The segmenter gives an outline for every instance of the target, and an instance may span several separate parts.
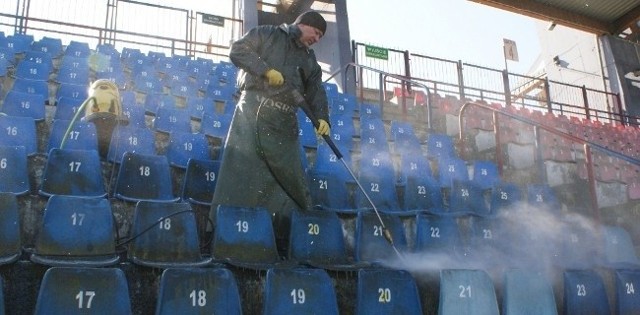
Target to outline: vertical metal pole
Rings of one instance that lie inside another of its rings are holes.
[[[590,120],[591,118],[590,110],[589,105],[587,94],[586,87],[584,84],[582,87],[582,92],[584,105],[586,116],[586,118]]]
[[[463,64],[461,60],[460,59],[457,63],[457,67],[458,81],[459,90],[460,100],[464,100],[466,98],[465,93],[464,83],[463,72]]]
[[[596,222],[600,222],[600,213],[597,198],[597,194],[596,181],[593,168],[593,160],[591,147],[586,143],[584,145],[584,151],[586,162],[587,172],[589,185],[591,204],[594,212],[594,216],[596,220]]]
[[[502,73],[503,73],[503,82],[505,98],[505,102],[506,106],[511,107],[512,105],[510,87],[508,77],[508,73],[505,69]]]

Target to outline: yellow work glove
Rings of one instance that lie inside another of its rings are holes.
[[[282,74],[278,71],[274,69],[269,70],[265,72],[265,77],[266,77],[268,81],[268,85],[276,87],[281,86],[284,82],[284,78]]]
[[[318,126],[315,130],[317,135],[324,136],[326,136],[330,134],[330,129],[329,125],[326,121],[322,119],[318,119]]]

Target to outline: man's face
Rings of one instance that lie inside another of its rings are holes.
[[[322,38],[323,34],[320,30],[314,27],[304,24],[298,24],[299,28],[300,28],[301,32],[300,42],[308,48],[319,41]]]

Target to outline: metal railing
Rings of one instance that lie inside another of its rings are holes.
[[[542,76],[528,76],[466,63],[411,53],[407,51],[388,49],[388,60],[367,58],[363,43],[353,42],[355,63],[381,70],[421,83],[431,89],[433,93],[455,96],[461,100],[478,100],[510,106],[553,113],[557,115],[573,116],[605,122],[627,125],[638,125],[638,117],[629,115],[624,112],[620,97],[618,94],[550,80]],[[376,89],[390,87],[381,85],[375,76],[364,76],[358,84],[363,87]]]

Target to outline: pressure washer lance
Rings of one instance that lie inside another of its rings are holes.
[[[381,225],[384,237],[389,243],[400,259],[405,259],[397,248],[394,243],[392,235],[390,231],[386,226],[378,210],[372,200],[351,169],[343,158],[343,156],[329,135],[322,135],[322,137],[329,146],[338,159],[339,159],[356,183],[359,188],[373,208],[374,211]],[[311,121],[316,129],[319,127],[319,122],[311,110],[302,94],[297,90],[293,88],[289,88],[295,104],[300,107]]]

